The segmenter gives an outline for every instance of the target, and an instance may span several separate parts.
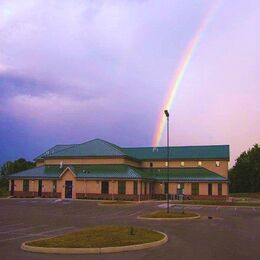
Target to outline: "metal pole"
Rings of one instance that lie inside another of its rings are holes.
[[[167,193],[167,213],[169,213],[169,116],[167,116],[167,188],[168,186]]]

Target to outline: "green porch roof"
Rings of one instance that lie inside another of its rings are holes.
[[[61,168],[57,166],[44,166],[38,167],[17,173],[13,174],[8,177],[11,179],[59,179],[62,172],[68,167],[71,169],[78,179],[82,179],[86,180],[91,179],[99,179],[97,180],[106,179],[142,179],[154,181],[167,181],[167,168],[141,169],[126,165],[65,165]],[[227,181],[227,179],[215,173],[204,168],[198,168],[169,168],[169,179],[172,181],[185,181],[189,182],[194,181]]]
[[[227,179],[218,174],[211,171],[202,167],[193,167],[187,168],[189,167],[183,168],[185,167],[181,168],[170,168],[169,171],[169,180],[172,181],[185,181],[189,182],[196,181],[227,181]],[[149,169],[144,169],[142,170],[143,174],[141,176],[143,177],[141,178],[152,179],[159,181],[166,181],[168,178],[168,172],[167,168],[153,168]]]
[[[69,157],[130,157],[136,160],[165,160],[167,157],[167,147],[155,147],[157,148],[150,147],[122,148],[116,145],[100,139],[95,139],[81,144],[69,145],[58,145],[53,147],[47,151],[34,159],[37,160],[46,157],[54,157],[58,158]],[[205,160],[210,159],[215,160],[220,159],[229,160],[229,145],[210,145],[208,146],[182,146],[170,147],[169,156],[170,154],[170,159],[181,160]]]

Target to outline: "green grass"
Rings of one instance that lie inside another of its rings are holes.
[[[183,204],[187,204],[204,205],[211,205],[234,206],[260,206],[260,203],[244,202],[234,202],[214,200],[186,200],[188,201],[184,201]],[[172,204],[182,204],[182,202],[175,202]]]
[[[115,201],[105,201],[98,203],[101,205],[133,205],[137,204],[135,202],[127,201],[113,200]]]
[[[36,241],[28,242],[27,245],[34,246],[43,247],[66,248],[98,248],[107,247],[124,246],[131,245],[140,244],[157,241],[163,239],[164,237],[163,235],[155,231],[150,230],[138,227],[124,226],[112,225],[107,226],[99,226],[91,228],[84,229],[80,231],[66,234],[48,239],[44,239]]]
[[[260,199],[260,192],[257,192],[253,193],[230,193],[230,196],[233,197],[245,198],[249,198]]]
[[[8,190],[5,188],[0,188],[0,197],[8,197],[10,195]]]
[[[160,210],[162,211],[157,211],[148,213],[141,215],[141,217],[152,218],[179,218],[194,217],[198,216],[198,214],[193,212],[183,212],[185,213],[179,212],[174,212],[174,211],[167,213],[165,209],[164,211]]]

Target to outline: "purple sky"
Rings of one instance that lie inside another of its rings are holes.
[[[125,1],[93,1],[60,1],[0,0],[0,163],[20,157],[31,159],[55,144],[68,143],[78,143],[98,137],[122,146],[151,146],[157,119],[174,72],[177,67],[185,49],[207,12],[213,0]],[[260,0],[239,0],[235,1],[223,0],[204,32],[184,76],[170,111],[171,145],[190,145],[231,144],[231,165],[239,154],[260,140],[260,15]],[[164,136],[161,145],[166,145]]]

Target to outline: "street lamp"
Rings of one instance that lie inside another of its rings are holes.
[[[166,114],[167,122],[167,194],[166,192],[167,200],[167,213],[169,213],[169,114],[168,110],[164,110],[165,116]]]

